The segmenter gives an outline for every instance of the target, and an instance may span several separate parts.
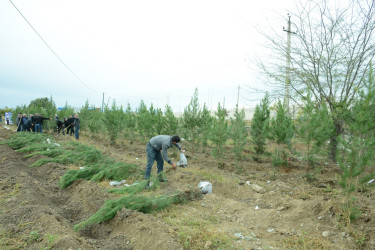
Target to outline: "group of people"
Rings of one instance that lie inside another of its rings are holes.
[[[79,138],[80,120],[78,114],[72,115],[68,118],[66,116],[62,122],[57,115],[56,113],[55,117],[54,117],[57,128],[57,134],[59,134],[62,132],[63,135],[65,135],[65,131],[66,129],[66,134],[71,136],[72,135],[74,134],[76,139],[78,140]]]
[[[66,135],[70,135],[71,137],[74,133],[76,139],[78,140],[79,138],[80,121],[79,116],[78,114],[72,115],[68,118],[66,116],[62,122],[57,115],[56,113],[55,117],[54,117],[57,128],[57,133],[58,135],[62,132],[63,135],[65,135],[65,129],[66,131]]]
[[[23,131],[30,132],[38,132],[42,133],[43,128],[43,124],[45,120],[52,120],[48,117],[45,117],[41,114],[35,113],[37,114],[30,114],[28,118],[26,114],[19,113],[16,118],[17,132]],[[73,133],[78,141],[79,137],[80,120],[78,114],[72,115],[68,118],[64,117],[64,121],[59,120],[59,118],[56,113],[55,118],[55,123],[57,127],[57,134],[60,134],[61,131],[64,136],[65,134],[65,129],[67,135],[73,135]]]
[[[38,132],[42,133],[42,127],[45,119],[46,120],[50,120],[52,118],[45,117],[41,114],[36,113],[35,115],[31,114],[30,114],[28,118],[26,114],[19,113],[16,118],[17,132],[24,131],[31,132]]]

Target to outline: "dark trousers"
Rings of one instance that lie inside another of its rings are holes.
[[[156,150],[152,147],[150,143],[148,143],[146,147],[147,157],[147,164],[145,174],[145,180],[146,180],[150,179],[151,171],[153,165],[155,160],[156,160],[157,164],[157,174],[159,174],[163,171],[164,161],[162,157],[161,152]]]
[[[74,133],[74,129],[73,125],[69,125],[71,126],[68,126],[67,131],[67,135],[73,135]]]

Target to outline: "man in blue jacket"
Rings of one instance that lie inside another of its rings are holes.
[[[166,135],[159,135],[150,139],[150,140],[147,144],[146,148],[147,156],[147,164],[145,174],[145,180],[147,180],[146,188],[150,188],[150,180],[151,170],[155,160],[157,163],[157,172],[160,182],[166,182],[167,180],[162,177],[162,174],[164,165],[164,161],[168,162],[175,170],[178,166],[170,160],[167,154],[167,150],[173,146],[177,147],[181,152],[181,147],[178,143],[181,141],[180,137],[176,135],[172,136]]]

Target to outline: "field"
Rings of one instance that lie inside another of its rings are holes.
[[[187,203],[174,204],[161,210],[148,213],[143,213],[123,208],[110,220],[89,226],[81,230],[74,230],[74,226],[87,219],[101,208],[106,200],[119,198],[125,194],[110,193],[110,180],[92,181],[78,180],[63,190],[58,185],[61,177],[69,170],[78,169],[83,166],[71,164],[48,163],[38,167],[29,167],[44,156],[37,155],[26,159],[24,153],[17,152],[4,144],[0,144],[0,249],[371,249],[375,248],[374,202],[375,192],[370,188],[355,193],[361,214],[357,220],[351,222],[343,207],[345,197],[338,183],[340,170],[337,165],[322,162],[313,178],[308,178],[304,164],[292,157],[288,162],[288,166],[279,168],[276,179],[272,179],[273,171],[271,160],[265,157],[258,162],[253,161],[250,155],[239,163],[240,171],[229,154],[224,154],[224,160],[219,164],[208,152],[203,154],[202,149],[192,153],[190,144],[182,141],[182,146],[187,149],[188,167],[172,170],[166,165],[166,176],[169,181],[154,189],[141,191],[146,196],[157,196],[161,194],[176,191],[187,192],[192,189],[197,189],[199,181],[211,181],[214,193],[191,198]],[[93,139],[83,133],[79,143],[96,147],[106,156],[116,160],[136,164],[141,172],[146,164],[145,143],[137,141],[131,145],[122,141],[112,146],[107,140]],[[10,130],[0,127],[0,141],[7,140],[14,130],[14,126],[9,126]],[[58,143],[73,140],[73,137],[57,137],[51,136],[51,140]],[[176,151],[169,150],[175,161],[179,159]],[[126,183],[130,184],[141,180],[129,179]],[[157,174],[155,165],[152,174]]]

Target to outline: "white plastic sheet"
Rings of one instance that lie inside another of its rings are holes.
[[[201,189],[201,190],[203,194],[207,194],[212,193],[212,185],[211,183],[206,181],[203,181],[198,184],[198,188]]]

